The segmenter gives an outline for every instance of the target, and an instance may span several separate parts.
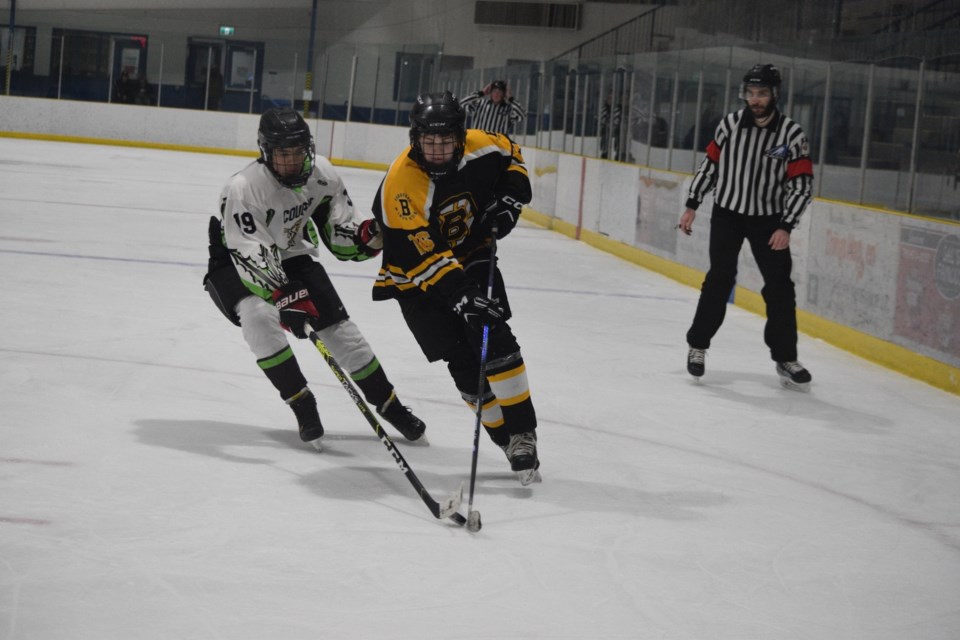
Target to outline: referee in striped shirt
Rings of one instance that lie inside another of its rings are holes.
[[[459,101],[461,105],[472,117],[470,128],[505,134],[509,134],[510,122],[522,122],[526,116],[525,110],[508,92],[506,83],[501,80],[497,80],[485,86],[481,91],[467,95]]]
[[[783,386],[799,390],[808,390],[812,375],[798,361],[795,287],[791,278],[792,262],[789,250],[790,234],[811,200],[813,174],[807,139],[801,127],[777,109],[781,76],[775,66],[767,64],[754,66],[743,78],[740,96],[746,107],[723,118],[706,150],[706,155],[693,179],[684,211],[677,227],[688,236],[691,232],[698,207],[708,193],[714,191],[709,244],[710,268],[703,283],[697,309],[688,334],[688,373],[699,379],[705,372],[705,353],[724,319],[727,301],[734,286],[739,254],[744,240],[748,241],[764,281],[762,292],[767,314],[764,338]]]

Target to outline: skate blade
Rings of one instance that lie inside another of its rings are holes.
[[[313,440],[308,443],[318,452],[322,452],[324,449],[322,441],[322,437]]]
[[[804,393],[808,393],[810,390],[810,383],[797,383],[792,380],[788,378],[781,377],[780,382],[781,386],[787,389]]]
[[[405,438],[400,442],[409,446],[422,447],[426,447],[430,446],[429,441],[424,433],[417,439],[412,441]]]
[[[539,471],[536,469],[530,469],[515,472],[522,486],[529,486],[530,484],[542,482],[542,478]]]

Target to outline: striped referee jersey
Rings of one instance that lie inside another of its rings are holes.
[[[509,135],[509,125],[511,121],[522,122],[526,116],[525,109],[511,98],[502,100],[498,105],[480,91],[466,96],[459,101],[464,109],[472,114],[472,120],[470,128],[505,134]]]
[[[714,138],[707,146],[706,155],[692,181],[686,206],[695,210],[710,191],[714,189],[714,203],[724,208],[748,216],[778,216],[781,220],[780,227],[789,231],[794,228],[811,200],[813,174],[807,138],[799,124],[777,111],[768,125],[762,128],[755,126],[752,114],[746,108],[726,115],[717,127]]]

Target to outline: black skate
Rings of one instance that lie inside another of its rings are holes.
[[[705,356],[706,350],[702,349],[690,348],[688,352],[687,365],[687,369],[689,374],[696,378],[699,378],[703,376],[705,372]]]
[[[323,447],[321,441],[324,431],[317,409],[316,400],[310,389],[306,388],[287,402],[295,414],[298,422],[300,437],[302,441],[310,444],[318,451],[322,451]]]
[[[423,435],[425,431],[425,423],[413,414],[411,409],[403,405],[394,397],[388,404],[386,408],[380,415],[396,429],[407,441],[412,442],[418,441],[420,444],[427,445],[428,443],[426,439]]]
[[[523,486],[527,486],[535,482],[541,482],[542,478],[538,470],[540,465],[537,452],[537,440],[536,433],[532,431],[518,434],[511,434],[509,444],[501,447],[510,463],[512,471],[514,471]]]
[[[808,393],[812,377],[808,370],[803,365],[796,361],[776,362],[776,370],[780,378],[781,385],[785,388]]]

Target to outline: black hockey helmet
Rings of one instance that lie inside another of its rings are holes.
[[[286,186],[294,188],[304,186],[312,170],[315,158],[315,148],[309,126],[298,112],[290,108],[270,108],[261,115],[258,132],[258,143],[262,161],[276,178]],[[285,176],[278,174],[273,165],[273,151],[279,148],[303,148],[305,155],[301,172],[292,176]]]
[[[425,93],[418,96],[410,115],[410,128],[411,156],[417,164],[434,178],[442,177],[456,170],[464,154],[466,131],[465,125],[466,115],[457,98],[448,90],[441,93]],[[452,158],[443,164],[437,164],[426,162],[422,146],[422,136],[427,134],[454,135],[455,146]]]
[[[740,98],[745,100],[747,86],[760,86],[770,88],[772,96],[775,102],[779,97],[779,90],[781,83],[781,76],[779,71],[773,64],[756,64],[743,76],[740,92]]]

